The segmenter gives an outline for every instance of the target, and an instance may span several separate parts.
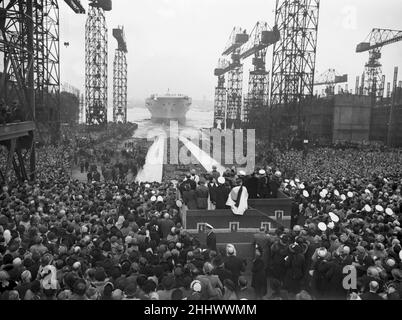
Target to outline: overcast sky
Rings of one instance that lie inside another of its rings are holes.
[[[214,88],[217,81],[213,74],[218,59],[226,44],[233,26],[240,26],[250,31],[257,21],[266,21],[272,27],[274,20],[275,0],[113,0],[113,11],[106,12],[109,38],[109,106],[112,102],[113,57],[117,43],[112,36],[112,29],[118,25],[124,25],[128,46],[128,100],[144,99],[152,93],[165,93],[169,87],[171,91],[190,95],[194,99],[204,99],[213,100]],[[368,59],[368,53],[354,53],[357,43],[364,41],[373,27],[402,30],[402,0],[321,0],[316,69],[320,74],[329,68],[335,68],[339,74],[349,73],[349,87],[354,89],[356,76],[361,74]],[[59,1],[61,25],[60,29],[61,44],[69,41],[70,47],[61,46],[61,80],[84,91],[85,53],[85,25],[86,15],[76,15],[63,1]],[[394,66],[400,66],[400,80],[402,76],[402,42],[383,47],[383,68],[387,82],[392,80]],[[250,63],[245,63],[244,86],[247,85]],[[271,69],[272,49],[267,54],[268,69]],[[87,8],[88,0],[81,0],[82,4]]]

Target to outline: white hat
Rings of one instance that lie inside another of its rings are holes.
[[[284,180],[285,183],[289,183],[290,181],[287,179]]]
[[[170,217],[169,213],[166,212],[163,216],[165,219],[169,219]]]
[[[77,245],[74,249],[74,252],[77,253],[81,251],[81,248],[78,246]]]
[[[339,217],[335,214],[331,212],[330,211],[329,215],[332,221],[336,223],[339,222]]]
[[[325,223],[321,222],[319,223],[318,224],[318,228],[322,231],[326,231],[327,229],[327,225]]]
[[[149,199],[153,202],[155,202],[157,200],[156,196],[153,196]]]
[[[219,185],[220,184],[224,184],[225,182],[225,178],[223,177],[219,177],[218,180]]]
[[[365,190],[366,195],[367,194],[371,194],[370,190],[366,189]]]
[[[351,198],[353,197],[353,192],[349,191],[347,194],[348,197]]]
[[[211,229],[213,229],[213,226],[208,223],[205,223],[205,227]]]
[[[261,169],[260,169],[258,173],[261,175],[265,174],[266,173],[265,170]]]
[[[299,185],[300,190],[301,189],[305,189],[305,185],[303,183]]]
[[[234,246],[231,244],[227,244],[226,249],[227,249],[227,253],[231,255],[232,254],[234,254],[235,250]]]
[[[73,266],[74,269],[79,269],[81,267],[81,263],[78,261],[74,263]]]
[[[145,184],[145,188],[150,188],[150,184]]]
[[[327,226],[329,229],[333,229],[335,226],[334,222],[332,221],[330,222],[329,222]]]
[[[350,247],[348,246],[343,246],[343,250],[342,248],[344,254],[349,254],[350,252]]]
[[[346,196],[343,194],[340,196],[343,201],[347,200],[346,199]]]
[[[321,248],[319,248],[317,252],[319,257],[324,258],[327,254],[327,249],[323,247]]]
[[[307,190],[303,190],[303,196],[307,198],[308,196],[309,198],[309,194]]]
[[[246,172],[242,170],[240,170],[239,173],[240,176],[245,176],[246,174]]]
[[[157,192],[154,190],[152,190],[151,193],[154,194]]]
[[[364,210],[367,212],[371,212],[371,208],[367,203],[364,207]]]
[[[180,208],[182,207],[182,201],[180,200],[176,200],[176,206]]]
[[[300,183],[300,181],[297,177],[295,180],[296,183]]]
[[[328,194],[328,190],[327,189],[323,189],[322,192],[323,193],[326,195]]]
[[[392,216],[394,213],[392,209],[390,208],[386,208],[385,213],[390,216]]]
[[[201,287],[202,289],[201,282],[199,280],[195,280],[191,282],[190,287],[191,287],[193,291],[197,292],[201,292]]]
[[[275,176],[280,177],[282,176],[280,175],[282,175],[280,171],[276,171],[275,174]]]
[[[340,196],[340,194],[338,190],[334,190],[334,195],[338,197]]]
[[[321,198],[325,198],[326,196],[326,194],[325,193],[321,191],[319,194],[320,194]]]
[[[158,202],[163,202],[163,197],[162,196],[158,196],[157,199]]]
[[[291,179],[290,184],[292,187],[296,187],[296,185],[294,181],[292,180]]]
[[[384,211],[383,207],[380,205],[376,205],[375,208],[377,211],[382,212]]]

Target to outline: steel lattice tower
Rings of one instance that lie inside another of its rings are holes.
[[[256,128],[256,119],[262,116],[258,111],[262,111],[262,109],[268,105],[269,86],[269,72],[266,71],[266,53],[270,44],[276,42],[278,37],[277,32],[268,32],[268,24],[265,22],[258,22],[250,34],[250,42],[243,47],[241,57],[244,58],[254,53],[252,63],[254,67],[249,74],[248,93],[244,100],[242,118],[244,127]]]
[[[35,74],[35,79],[36,117],[38,130],[42,139],[44,139],[42,133],[46,133],[54,141],[58,140],[60,132],[60,44],[59,29],[59,6],[57,0],[35,0],[34,11],[34,24],[35,28],[34,37],[35,62],[34,66]]]
[[[273,54],[272,70],[271,93],[271,106],[294,104],[298,104],[307,97],[313,96],[313,91],[315,68],[317,40],[319,13],[319,0],[277,0],[275,14],[275,24],[278,28],[280,33],[280,41],[275,44]],[[300,123],[300,113],[298,122]]]
[[[225,86],[225,77],[224,75],[220,75],[219,77],[218,75],[218,84],[216,88],[215,87],[214,106],[214,122],[213,127],[215,128],[224,129],[225,123],[227,100],[227,92]]]
[[[114,63],[113,68],[113,122],[117,123],[118,122],[127,123],[127,62],[126,58],[127,48],[123,27],[118,27],[117,29],[113,29],[113,35],[116,39],[118,43],[118,47],[115,51]]]
[[[26,116],[26,120],[35,120],[34,66],[34,57],[35,57],[33,40],[34,28],[33,0],[28,0],[23,2],[19,2],[8,0],[0,1],[0,50],[3,54],[3,70],[0,82],[1,87],[0,96],[8,105],[17,104],[22,106]]]
[[[108,100],[107,89],[108,75],[107,71],[108,65],[108,42],[106,21],[103,8],[89,5],[88,16],[86,23],[85,40],[86,45],[85,60],[85,81],[86,125],[107,125],[107,112]]]
[[[239,128],[241,124],[242,93],[243,70],[243,66],[239,61],[239,66],[228,72],[228,79],[227,102],[227,110],[226,127],[230,129],[231,127]],[[234,57],[239,56],[235,52]]]

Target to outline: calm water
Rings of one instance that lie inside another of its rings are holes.
[[[149,131],[167,130],[169,129],[169,125],[151,122],[151,115],[147,108],[132,108],[127,110],[127,115],[128,121],[135,122],[140,126],[136,132],[135,136],[141,138],[147,138]],[[179,131],[184,130],[189,131],[193,130],[198,132],[199,129],[204,128],[210,128],[213,123],[213,110],[202,110],[196,106],[191,106],[189,111],[187,113],[187,119],[185,125],[179,125]]]

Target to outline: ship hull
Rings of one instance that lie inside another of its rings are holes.
[[[156,97],[154,98],[150,98],[146,100],[146,105],[152,116],[152,121],[157,122],[168,122],[171,120],[176,120],[180,122],[180,123],[184,123],[186,119],[186,115],[190,107],[191,103],[191,98],[185,97]]]

